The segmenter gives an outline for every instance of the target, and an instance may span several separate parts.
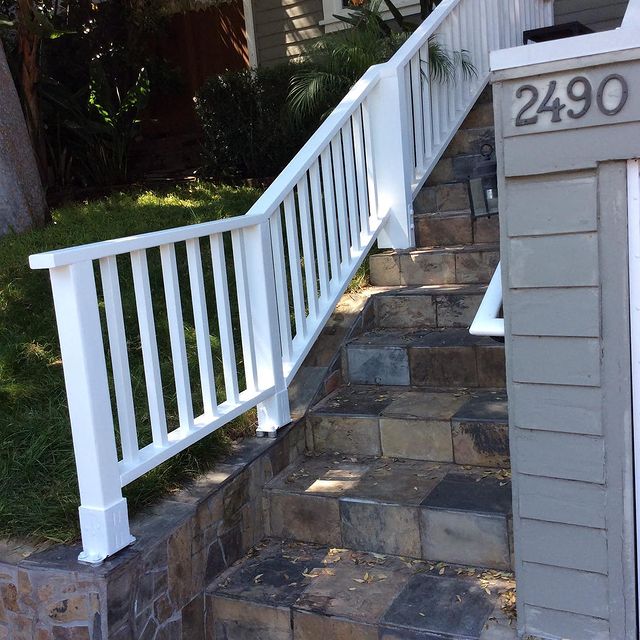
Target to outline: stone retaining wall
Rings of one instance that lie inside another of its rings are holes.
[[[199,640],[204,637],[205,619],[203,590],[218,574],[233,563],[264,537],[262,487],[304,451],[304,427],[295,423],[275,439],[250,438],[238,445],[232,456],[187,489],[174,494],[130,524],[137,542],[97,567],[77,563],[80,546],[57,546],[22,559],[0,558],[0,640]]]

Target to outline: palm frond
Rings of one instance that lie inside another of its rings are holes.
[[[293,115],[303,117],[325,113],[335,106],[352,85],[373,65],[385,62],[400,48],[417,26],[405,19],[392,0],[371,0],[364,5],[355,7],[345,16],[336,16],[351,28],[326,35],[318,39],[303,55],[303,69],[293,78],[288,98],[290,109]],[[424,68],[422,73],[433,81],[446,82],[455,80],[458,68],[465,78],[477,73],[467,51],[449,51],[433,36],[428,45],[429,59],[423,62]],[[396,28],[392,29],[381,17],[382,2],[394,17]],[[439,0],[432,0],[428,3],[430,11],[439,4]]]

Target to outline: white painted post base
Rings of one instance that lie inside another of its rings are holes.
[[[84,506],[79,506],[79,513],[82,536],[83,550],[78,557],[79,561],[92,564],[99,564],[107,557],[133,543],[135,539],[129,531],[127,504],[126,499],[122,499],[106,508],[92,508]]]
[[[258,427],[255,434],[259,437],[275,437],[279,429],[291,422],[291,417],[288,392],[284,390],[277,393],[272,397],[258,405]]]

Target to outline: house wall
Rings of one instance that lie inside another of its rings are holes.
[[[619,27],[629,0],[612,0],[608,2],[601,0],[555,0],[555,6],[556,24],[564,22],[579,21],[597,31],[601,31]]]
[[[494,72],[494,105],[499,159],[505,338],[513,473],[515,569],[518,584],[518,621],[520,634],[569,640],[630,640],[636,638],[626,160],[639,154],[634,140],[640,139],[640,98],[631,91],[626,106],[614,117],[600,114],[595,99],[586,116],[571,120],[566,113],[571,104],[564,89],[576,75],[590,78],[595,88],[610,73],[623,74],[632,88],[640,82],[640,49],[594,58],[584,57]],[[518,112],[530,97],[526,90],[519,100],[516,92],[524,85],[536,85],[540,103],[553,79],[562,102],[569,103],[556,123],[543,111],[536,124],[514,126]]]
[[[324,28],[319,24],[323,17],[323,11],[322,0],[253,0],[253,11],[258,62],[261,65],[275,64],[300,55],[303,45],[310,40],[324,34]]]

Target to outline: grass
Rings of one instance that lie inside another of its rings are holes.
[[[258,190],[194,183],[158,192],[141,191],[118,194],[92,202],[60,207],[53,215],[54,223],[46,228],[0,239],[0,537],[26,537],[37,540],[68,542],[78,538],[78,492],[59,348],[48,272],[29,270],[27,258],[32,253],[187,224],[202,222],[245,213],[259,195]],[[251,430],[254,416],[249,414],[203,440],[128,486],[125,491],[131,510],[135,512],[209,467],[227,451],[231,440]],[[139,340],[136,335],[131,275],[123,262],[119,261],[133,384],[136,407],[146,406]],[[169,423],[176,423],[175,396],[172,381],[166,318],[158,311],[156,321]],[[191,318],[185,313],[185,326],[192,379],[198,378]],[[152,290],[162,286],[159,258],[150,254],[149,265]],[[148,416],[143,412],[136,415],[144,443],[149,439]],[[178,253],[179,273],[184,276],[185,255]],[[212,337],[213,356],[219,358],[219,343]],[[194,386],[194,398],[199,390]]]

